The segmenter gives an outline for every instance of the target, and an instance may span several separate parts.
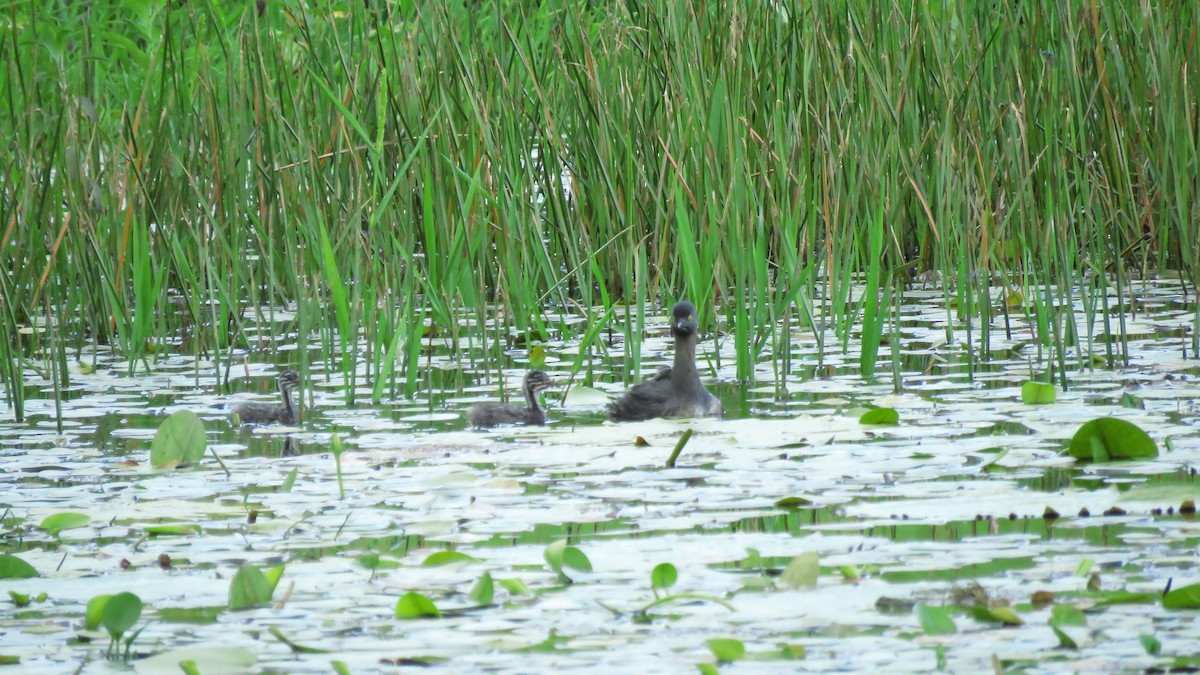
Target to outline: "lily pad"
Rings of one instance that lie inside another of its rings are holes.
[[[103,608],[100,614],[100,623],[114,639],[119,639],[139,620],[143,607],[143,603],[137,595],[129,592],[121,592],[110,597],[103,604]]]
[[[196,414],[187,410],[181,410],[171,414],[159,427],[151,444],[151,463],[156,469],[171,468],[181,464],[194,463],[202,458],[207,448],[204,425]]]
[[[950,614],[946,608],[920,604],[913,608],[923,630],[928,635],[934,635],[953,634],[957,632],[957,627]]]
[[[63,530],[83,527],[87,525],[91,522],[91,518],[87,514],[72,512],[66,512],[50,515],[43,519],[39,527],[53,535],[56,535]]]
[[[1140,428],[1129,422],[1118,418],[1106,417],[1095,419],[1083,425],[1074,435],[1069,446],[1068,453],[1077,460],[1099,462],[1135,459],[1152,459],[1158,457],[1158,450],[1154,441]]]
[[[1053,384],[1031,381],[1027,381],[1022,384],[1021,394],[1023,403],[1029,405],[1038,405],[1051,404],[1056,401],[1057,391]]]
[[[874,408],[861,415],[859,419],[860,424],[869,425],[894,425],[899,423],[899,414],[894,408]]]
[[[25,561],[15,556],[7,554],[0,554],[0,579],[19,579],[36,577],[38,574],[35,568]]]
[[[441,613],[433,601],[424,595],[410,591],[399,598],[395,611],[396,619],[410,619],[428,617],[440,617]]]
[[[1200,584],[1193,584],[1168,591],[1163,597],[1163,607],[1170,609],[1196,609],[1200,608]]]
[[[230,609],[235,610],[243,609],[270,602],[273,592],[273,585],[266,575],[254,565],[247,563],[240,567],[230,584],[228,603]]]

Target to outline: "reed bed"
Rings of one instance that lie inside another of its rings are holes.
[[[1131,280],[1148,274],[1179,275],[1193,294],[1200,279],[1200,126],[1196,4],[1037,0],[1015,4],[849,0],[827,3],[668,1],[598,3],[368,3],[284,3],[9,3],[0,13],[3,154],[0,187],[0,370],[7,404],[22,415],[24,369],[42,368],[66,385],[68,355],[92,341],[115,345],[136,373],[167,345],[210,356],[224,379],[233,371],[232,355],[271,351],[275,339],[245,330],[254,314],[290,308],[302,343],[314,335],[344,378],[349,403],[363,364],[374,398],[415,392],[423,336],[482,341],[496,354],[517,335],[527,345],[559,329],[544,319],[547,306],[589,314],[583,353],[636,366],[647,301],[694,300],[709,331],[723,318],[741,379],[769,352],[787,378],[791,330],[801,327],[836,338],[830,350],[862,340],[864,374],[872,374],[882,339],[891,333],[897,295],[918,273],[939,273],[946,297],[949,339],[968,343],[973,359],[987,359],[989,322],[997,312],[1028,312],[1046,359],[1062,377],[1096,334],[1117,334],[1127,315]],[[627,334],[626,355],[605,353],[597,338],[607,327]],[[1087,334],[1077,334],[1071,293],[1085,297]],[[1127,356],[1116,338],[1101,347],[1110,367]],[[996,280],[1008,286],[1020,302],[993,297]],[[463,317],[495,328],[465,335]]]

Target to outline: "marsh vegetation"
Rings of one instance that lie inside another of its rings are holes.
[[[617,668],[718,668],[731,661],[803,658],[808,669],[1145,668],[1196,665],[1194,603],[1163,591],[1194,586],[1200,254],[1200,76],[1193,53],[1198,10],[1190,4],[841,2],[337,3],[318,8],[262,3],[13,3],[1,13],[0,352],[1,577],[15,609],[0,616],[5,656],[50,671],[109,656],[147,668],[195,661],[200,673],[259,667],[294,672],[447,661],[458,668],[544,669],[602,662]],[[727,419],[604,423],[605,402],[670,362],[669,307],[682,298],[697,305],[699,374],[724,406]],[[468,431],[462,414],[474,402],[521,398],[520,380],[533,367],[567,384],[549,395],[548,427]],[[1160,451],[1152,459],[1084,464],[1064,454],[1075,431],[1099,416],[1140,426]],[[304,382],[297,425],[239,428],[216,402],[277,397],[276,375],[293,367]],[[867,408],[894,410],[896,425],[860,424]],[[203,664],[204,647],[218,642],[229,662]]]

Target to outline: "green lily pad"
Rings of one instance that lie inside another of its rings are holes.
[[[1027,381],[1022,384],[1021,394],[1023,403],[1029,405],[1036,405],[1051,404],[1056,401],[1057,391],[1053,384],[1031,381]]]
[[[458,551],[438,551],[427,557],[421,564],[422,567],[436,567],[458,563],[463,564],[478,562],[478,558],[469,555]]]
[[[1068,451],[1069,455],[1079,460],[1099,462],[1133,459],[1151,459],[1158,456],[1158,450],[1154,441],[1142,430],[1130,422],[1115,418],[1107,417],[1095,419],[1083,425],[1073,436]]]
[[[243,609],[270,602],[272,595],[273,587],[272,583],[264,573],[253,565],[247,563],[240,567],[230,584],[228,604],[230,609],[236,610]]]
[[[103,606],[100,616],[100,623],[113,638],[118,639],[134,625],[140,617],[143,607],[141,599],[135,594],[128,592],[122,592],[109,597]]]
[[[924,632],[929,635],[955,634],[958,628],[946,608],[919,604],[914,608],[915,612]]]
[[[56,535],[63,530],[83,527],[89,524],[92,520],[86,514],[74,512],[65,512],[50,515],[43,519],[39,527],[53,535]]]
[[[196,414],[187,410],[182,410],[170,415],[159,427],[151,444],[151,464],[157,469],[170,468],[183,464],[197,462],[202,458],[207,448],[204,425]]]
[[[899,414],[895,409],[889,408],[874,408],[861,415],[859,419],[860,424],[869,425],[893,425],[899,423]]]
[[[20,558],[7,554],[0,554],[0,579],[15,579],[30,578],[38,576],[37,571],[31,565]]]
[[[484,606],[491,605],[494,598],[494,582],[490,572],[485,572],[472,588],[469,593],[470,597],[479,605]]]
[[[665,591],[675,584],[678,578],[678,573],[676,567],[670,563],[660,563],[651,571],[651,586],[654,591]]]
[[[410,591],[399,598],[394,612],[397,619],[410,619],[428,617],[440,617],[441,613],[432,600],[422,594]]]
[[[744,643],[739,640],[731,638],[713,638],[706,641],[706,644],[716,659],[720,662],[730,662],[739,660],[744,658],[746,654],[746,649]]]
[[[781,581],[784,586],[795,588],[811,588],[816,586],[819,575],[819,554],[809,551],[794,557],[784,570],[781,576]]]
[[[1168,591],[1163,597],[1163,607],[1169,609],[1195,609],[1200,608],[1200,584],[1193,584]]]

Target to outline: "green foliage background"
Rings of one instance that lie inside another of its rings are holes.
[[[989,281],[1029,290],[1046,343],[1078,341],[1051,288],[1120,293],[1134,272],[1179,274],[1195,286],[1199,267],[1197,5],[1189,2],[1119,3],[1043,0],[1019,3],[670,1],[596,3],[518,2],[263,2],[8,2],[0,12],[0,135],[0,245],[6,384],[19,390],[19,356],[87,338],[116,343],[136,363],[170,335],[200,354],[264,346],[241,330],[247,313],[295,303],[301,335],[317,330],[351,375],[354,341],[364,337],[371,371],[395,384],[395,364],[427,321],[456,336],[463,311],[521,333],[544,334],[543,308],[636,306],[626,329],[634,337],[644,324],[642,303],[692,297],[710,328],[719,312],[736,338],[742,377],[789,317],[848,335],[864,304],[886,306],[889,292],[922,270],[941,272],[959,316],[987,316]],[[851,281],[878,263],[880,294],[860,303]],[[50,316],[58,334],[16,338],[37,316]]]

